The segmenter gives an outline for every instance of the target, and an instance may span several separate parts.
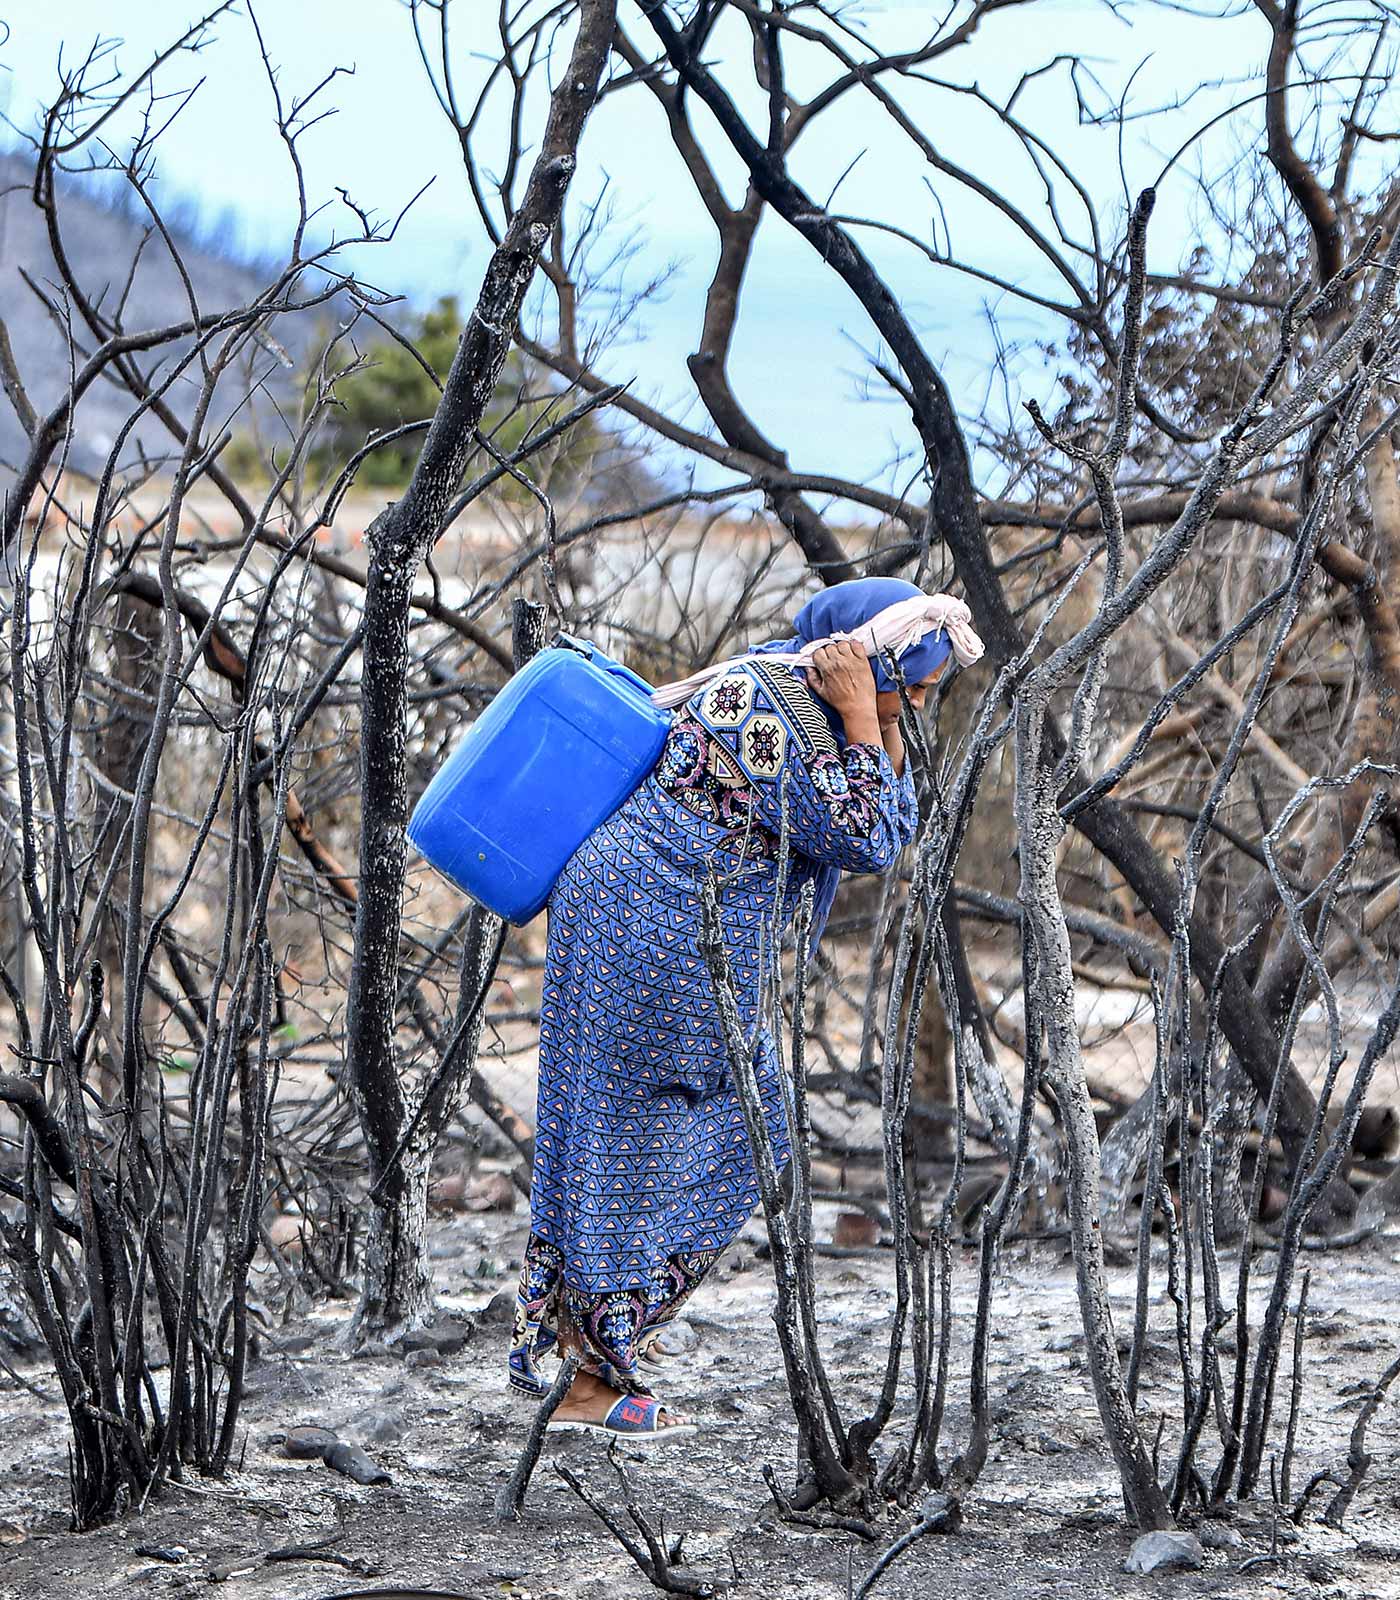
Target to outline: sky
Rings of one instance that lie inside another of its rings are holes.
[[[431,92],[401,0],[268,0],[254,9],[284,97],[302,95],[340,68],[314,105],[333,111],[301,143],[311,197],[334,202],[338,185],[380,217],[392,217],[424,187],[391,243],[355,253],[353,264],[366,279],[423,304],[443,292],[474,299],[490,246],[467,191],[456,142]],[[1006,96],[1022,75],[1072,50],[1090,109],[1123,95],[1135,114],[1123,134],[1083,123],[1066,65],[1029,81],[1016,103],[1019,116],[1051,140],[1088,190],[1107,236],[1116,238],[1130,197],[1162,173],[1167,153],[1252,90],[1240,84],[1263,63],[1269,31],[1247,3],[1211,19],[1164,7],[1039,0],[986,18],[973,44],[935,69],[948,79]],[[869,356],[877,347],[862,312],[840,282],[778,218],[765,218],[745,292],[732,378],[759,424],[802,470],[842,473],[887,485],[904,477],[891,463],[912,441],[900,408],[870,390]],[[624,296],[667,268],[668,279],[599,368],[700,426],[684,363],[694,346],[716,242],[649,94],[638,88],[604,99],[589,122],[570,201],[574,212],[604,193],[615,214],[608,241],[637,245],[611,277]],[[196,90],[160,141],[159,178],[172,194],[196,197],[210,219],[228,214],[248,250],[276,250],[296,213],[291,169],[274,124],[272,95],[245,1],[217,22],[203,52],[171,61],[159,78],[164,91]],[[954,251],[1029,289],[1064,293],[1025,239],[979,199],[935,175],[862,96],[815,121],[794,155],[794,172],[832,210],[878,219],[926,241],[951,235]],[[1053,404],[1056,373],[1036,345],[1063,332],[1060,320],[941,265],[887,234],[866,227],[859,235],[942,363],[964,412],[1036,398]],[[208,7],[171,0],[0,0],[9,37],[0,49],[0,103],[23,129],[56,86],[59,61],[73,66],[97,39],[121,39],[114,63],[134,72]],[[1020,201],[1039,227],[1050,224],[1044,183],[1022,150],[966,96],[921,83],[900,92],[945,155]],[[1254,142],[1263,109],[1255,100],[1225,118],[1174,167],[1162,187],[1152,234],[1152,265],[1173,271],[1209,224],[1196,179],[1198,164],[1224,172],[1241,142]],[[495,56],[495,0],[454,0],[454,74],[466,99]],[[908,44],[923,34],[933,9],[915,0],[886,0],[853,8],[874,35]],[[997,341],[1029,347],[1013,361],[1009,394],[987,384]],[[803,97],[830,72],[814,53],[793,55],[793,90]],[[482,125],[487,167],[504,151],[501,102],[492,102]],[[1056,199],[1076,235],[1084,235],[1083,210],[1061,180]],[[716,53],[741,67],[744,42],[734,31],[717,36]],[[637,41],[648,35],[630,0],[619,11]],[[543,87],[526,114],[536,130],[543,119]],[[732,160],[720,168],[732,198],[740,193]]]

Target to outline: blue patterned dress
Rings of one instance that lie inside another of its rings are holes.
[[[573,855],[552,892],[541,1008],[538,1117],[531,1198],[532,1230],[522,1271],[510,1365],[512,1382],[537,1391],[541,1383],[534,1357],[555,1339],[622,1388],[645,1393],[636,1364],[641,1336],[671,1319],[740,1229],[758,1199],[754,1168],[699,939],[701,889],[712,867],[720,882],[722,921],[742,1019],[751,1036],[757,1023],[762,940],[772,936],[783,803],[792,853],[777,925],[786,928],[804,887],[826,866],[859,873],[887,871],[916,831],[917,807],[909,771],[898,779],[881,745],[843,743],[815,698],[788,666],[749,658],[698,692],[678,714],[653,775]],[[783,1090],[772,1038],[757,1031],[754,1061],[779,1162],[789,1151]]]

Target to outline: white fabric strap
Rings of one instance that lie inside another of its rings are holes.
[[[983,642],[972,626],[971,613],[964,600],[943,594],[929,596],[914,596],[883,609],[851,633],[837,633],[789,652],[764,652],[764,659],[797,667],[809,666],[817,650],[837,640],[850,639],[860,644],[869,658],[891,655],[896,659],[931,633],[944,632],[959,666],[970,666],[984,655]],[[751,651],[714,664],[682,680],[656,688],[650,698],[657,707],[668,708],[684,704],[700,688],[755,654]]]

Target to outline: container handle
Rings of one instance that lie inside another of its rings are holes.
[[[608,655],[590,641],[582,640],[561,631],[555,638],[556,647],[570,649],[586,656],[593,665],[613,676],[619,677],[636,689],[643,696],[649,698],[653,687],[632,670]]]
[[[636,673],[624,665],[597,651],[594,657],[595,664],[600,666],[611,675],[621,678],[637,690],[640,695],[649,700],[653,687]]]

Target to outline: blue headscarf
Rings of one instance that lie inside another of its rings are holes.
[[[793,622],[799,642],[810,643],[837,633],[850,633],[893,604],[923,595],[917,586],[900,578],[878,578],[851,579],[825,588],[806,603],[797,614]],[[918,684],[937,670],[953,651],[945,631],[931,633],[907,649],[897,660],[906,685]],[[887,693],[897,688],[882,659],[871,658],[878,691]]]
[[[865,578],[845,581],[823,589],[801,608],[794,619],[796,638],[771,641],[754,647],[754,653],[786,652],[836,633],[851,633],[893,603],[920,596],[924,592],[913,584],[898,578]],[[897,658],[906,685],[912,686],[931,676],[953,651],[945,631],[927,635]],[[814,954],[827,922],[840,879],[840,867],[818,865],[815,880],[815,899],[810,935],[810,949]],[[873,657],[871,663],[878,692],[890,692],[897,688],[883,661]],[[818,695],[812,695],[840,741],[844,743],[844,728],[839,714]]]

